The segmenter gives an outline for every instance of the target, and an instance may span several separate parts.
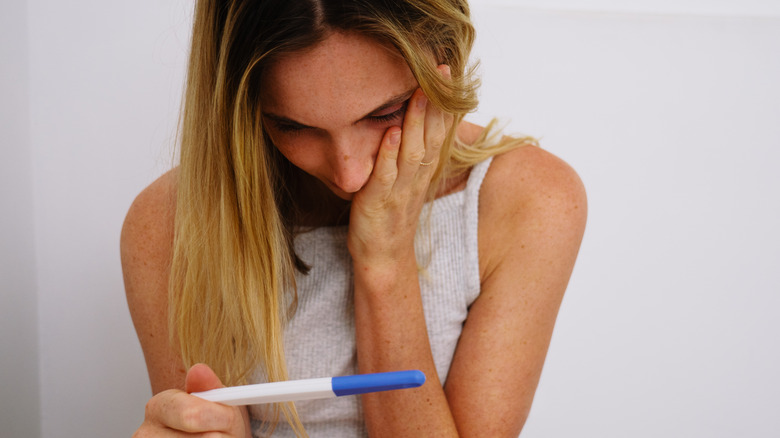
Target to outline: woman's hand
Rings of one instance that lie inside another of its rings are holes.
[[[354,309],[358,369],[362,373],[369,373],[405,369],[419,369],[426,374],[426,383],[422,387],[411,390],[366,394],[362,396],[363,413],[370,436],[432,436],[449,437],[458,436],[455,422],[435,366],[425,319],[414,247],[414,240],[420,216],[432,178],[437,168],[441,147],[453,118],[429,103],[422,91],[417,89],[409,102],[401,130],[397,127],[389,128],[380,145],[373,171],[366,185],[353,196],[348,237],[348,247],[353,259],[354,277]],[[450,74],[447,66],[439,66],[439,71],[447,80]]]
[[[383,138],[372,174],[367,183],[353,198],[349,229],[348,246],[353,259],[379,266],[394,266],[399,259],[414,256],[413,242],[421,210],[433,175],[437,167],[442,144],[452,123],[452,116],[443,112],[429,103],[422,90],[418,88],[408,103],[402,129],[394,126],[388,130]],[[439,65],[439,72],[448,79],[450,73],[448,65]]]
[[[207,436],[215,436],[243,438],[252,436],[246,408],[232,407],[204,400],[189,393],[219,388],[224,386],[214,372],[207,365],[199,364],[192,367],[187,374],[185,382],[185,391],[173,389],[158,393],[147,403],[144,422],[134,434],[134,438],[151,437],[183,436],[187,434],[210,434]]]

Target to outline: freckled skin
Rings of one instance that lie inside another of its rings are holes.
[[[559,305],[569,279],[585,225],[586,197],[580,180],[564,162],[536,147],[523,147],[495,156],[479,192],[479,259],[480,295],[470,307],[445,383],[440,381],[434,364],[423,311],[413,242],[425,191],[436,166],[419,166],[438,157],[438,136],[447,126],[443,113],[429,105],[405,63],[392,51],[364,37],[334,33],[310,50],[279,59],[266,73],[261,97],[265,121],[272,115],[311,129],[288,130],[264,123],[277,148],[295,165],[316,178],[341,199],[351,201],[347,245],[353,258],[356,343],[360,373],[420,368],[427,376],[426,384],[413,390],[363,395],[363,416],[372,436],[463,436],[518,437],[528,414],[545,357]],[[211,403],[186,393],[221,387],[218,377],[205,365],[193,366],[186,374],[179,353],[168,342],[167,300],[174,231],[176,172],[170,171],[138,195],[123,225],[121,250],[128,304],[144,351],[155,396],[150,400],[138,436],[156,436],[176,430],[190,432],[220,432],[220,436],[250,437],[248,410]],[[483,128],[463,122],[457,128],[460,139],[467,144],[474,142]],[[200,424],[182,424],[200,412]],[[447,188],[453,191],[463,187],[464,178]],[[439,65],[438,70],[448,79],[448,66]],[[409,95],[409,105],[394,108]],[[388,112],[399,117],[382,118]]]
[[[275,129],[272,123],[267,124],[269,134],[282,154],[295,165],[318,179],[339,197],[348,200],[365,185],[372,171],[382,137],[390,126],[401,126],[402,119],[390,123],[378,124],[358,120],[392,97],[416,87],[417,83],[409,68],[399,55],[368,38],[352,34],[333,33],[330,37],[312,49],[286,56],[274,63],[263,78],[264,85],[261,96],[264,112],[280,115],[317,129],[291,135]]]

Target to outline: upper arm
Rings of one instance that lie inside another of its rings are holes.
[[[183,388],[185,371],[177,351],[171,344],[168,328],[168,283],[173,241],[173,230],[175,202],[174,172],[168,172],[140,193],[131,206],[123,224],[120,241],[120,249],[127,302],[136,331],[144,353],[153,393],[172,388]]]
[[[531,406],[549,344],[558,310],[572,270],[584,231],[587,207],[583,186],[575,172],[561,160],[536,147],[523,147],[495,158],[481,190],[479,213],[479,247],[482,288],[480,295],[471,307],[454,358],[445,387],[461,436],[518,436]]]

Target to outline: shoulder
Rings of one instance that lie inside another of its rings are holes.
[[[480,219],[480,248],[484,248],[485,263],[483,273],[489,272],[512,252],[519,250],[514,244],[526,240],[537,240],[542,232],[549,243],[568,247],[576,255],[584,230],[587,214],[587,201],[583,183],[573,168],[556,156],[536,146],[523,146],[494,157],[480,191],[479,215]]]
[[[445,387],[449,397],[457,402],[458,413],[476,418],[487,415],[494,419],[486,426],[507,429],[515,436],[520,432],[530,409],[551,337],[558,310],[571,274],[584,230],[586,211],[586,200],[582,183],[572,168],[555,156],[535,146],[523,146],[495,156],[480,188],[478,234],[480,281],[480,294],[470,307]]]
[[[168,283],[173,244],[176,190],[176,170],[166,173],[142,191],[136,198],[129,209],[122,228],[120,243],[121,261],[128,305],[135,328],[144,353],[152,387],[154,393],[170,388],[184,386],[184,370],[181,360],[169,342],[168,329]]]
[[[128,211],[123,224],[120,242],[123,264],[136,262],[133,257],[142,256],[158,255],[168,247],[167,243],[172,242],[176,189],[176,169],[164,174],[146,188],[135,198]]]
[[[585,202],[585,193],[583,184],[574,169],[561,159],[539,147],[529,145],[519,147],[495,157],[483,184],[481,199],[487,202],[494,200],[509,201],[511,205],[518,206],[529,203],[574,202],[578,204]]]

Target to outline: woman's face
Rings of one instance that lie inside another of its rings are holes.
[[[340,198],[348,200],[365,185],[372,171],[381,139],[389,127],[402,125],[407,102],[418,85],[408,66],[397,52],[363,36],[334,32],[326,40],[309,50],[285,56],[273,63],[264,75],[261,99],[266,130],[280,152],[292,163],[318,179]]]

